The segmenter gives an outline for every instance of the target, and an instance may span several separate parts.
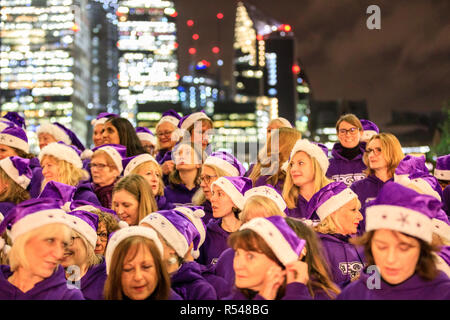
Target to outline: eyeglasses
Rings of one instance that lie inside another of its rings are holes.
[[[81,237],[76,236],[72,236],[70,239],[69,244],[70,246],[73,245],[73,244],[76,238],[77,239]]]
[[[160,132],[155,134],[159,137],[166,136],[166,137],[170,136],[173,132],[174,131],[167,131],[163,132]]]
[[[202,175],[204,176],[200,176],[201,181],[203,181],[207,184],[210,184],[212,179],[215,178],[217,178],[217,175],[209,176],[211,175]]]
[[[375,154],[376,156],[380,154],[381,152],[381,148],[379,147],[377,147],[373,149],[371,148],[367,148],[366,152],[369,154],[372,152],[374,152],[374,156]]]
[[[350,133],[352,135],[357,134],[355,133],[359,131],[359,129],[355,127],[353,127],[349,129],[339,129],[338,131],[340,135],[347,135],[345,134]]]
[[[101,170],[105,169],[104,168],[109,166],[110,165],[91,163],[90,162],[88,166],[89,168],[90,169],[97,168]]]
[[[103,242],[107,241],[108,234],[105,232],[100,232],[102,233],[97,233],[97,235],[100,241],[101,240]]]

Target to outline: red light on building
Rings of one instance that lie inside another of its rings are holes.
[[[263,36],[259,34],[256,36],[257,41],[258,40],[259,41],[263,40]]]
[[[71,29],[73,30],[71,31],[78,32],[80,30],[78,25],[75,23],[74,23]]]
[[[292,69],[293,73],[297,74],[300,73],[301,69],[298,65],[293,65]]]
[[[169,16],[176,18],[175,17],[179,16],[178,15],[178,12],[175,11],[174,13]]]
[[[188,52],[190,53],[188,54],[194,55],[196,52],[196,48],[192,47],[190,48],[189,48]]]
[[[174,47],[176,50],[179,46],[178,42],[174,42]]]
[[[218,46],[214,46],[212,49],[212,52],[216,54],[220,52],[220,48]]]
[[[199,39],[199,35],[197,34],[193,34],[192,37],[193,40],[198,40]]]
[[[179,80],[180,78],[180,76],[177,72],[176,77],[176,79]]]
[[[219,18],[219,20],[223,19],[224,15],[223,14],[219,12],[216,16],[218,20]]]
[[[186,23],[188,27],[192,27],[194,25],[194,21],[190,19],[189,21],[188,19]]]
[[[211,65],[211,63],[206,60],[201,60],[200,62],[207,67],[210,67]]]
[[[293,28],[289,25],[284,25],[284,31],[286,32],[290,32],[292,29]]]

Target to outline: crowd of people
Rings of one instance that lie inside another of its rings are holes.
[[[38,128],[39,154],[31,154],[25,119],[17,112],[7,112],[0,120],[0,299],[7,300],[363,300],[450,300],[450,154],[439,156],[432,171],[428,169],[425,156],[405,155],[395,135],[380,131],[376,123],[345,113],[336,122],[337,141],[331,151],[324,145],[307,139],[284,118],[273,119],[267,128],[267,139],[255,162],[246,167],[233,153],[212,148],[213,121],[203,112],[195,112],[182,117],[172,109],[162,115],[153,132],[144,127],[134,127],[129,120],[112,113],[101,113],[91,122],[93,147],[86,148],[73,131],[58,123],[45,123]]]

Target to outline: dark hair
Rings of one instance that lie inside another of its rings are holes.
[[[390,230],[395,237],[399,237],[397,233],[400,233],[410,238],[416,239],[419,243],[420,249],[419,259],[416,265],[415,272],[422,278],[426,280],[433,280],[437,275],[439,271],[436,266],[436,259],[432,252],[439,251],[437,246],[428,243],[420,239],[398,231]],[[371,246],[372,240],[376,230],[371,231],[367,232],[361,236],[356,238],[350,239],[349,242],[356,245],[364,246],[365,259],[366,259],[368,265],[375,265],[374,257],[371,250]]]
[[[115,117],[107,119],[106,123],[110,123],[117,129],[120,141],[120,144],[126,146],[127,150],[127,157],[135,156],[141,154],[146,153],[146,151],[143,147],[138,137],[132,124],[127,119],[118,117]]]

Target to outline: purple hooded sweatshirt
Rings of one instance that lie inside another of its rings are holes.
[[[226,297],[231,294],[232,283],[231,285],[223,278],[215,274],[215,265],[211,264],[206,266],[204,265],[198,264],[200,267],[201,272],[203,277],[214,287],[217,295],[217,299],[220,300]],[[231,268],[233,269],[233,267],[231,264]]]
[[[159,196],[159,195],[155,197],[155,199],[157,204],[158,210],[170,210],[174,208],[175,208],[175,205],[173,203],[169,202],[165,196]]]
[[[6,218],[10,210],[16,206],[17,205],[11,202],[0,202],[0,213],[2,213],[4,217],[5,218]]]
[[[436,278],[431,281],[424,280],[416,272],[413,276],[401,283],[396,285],[390,285],[380,278],[380,289],[375,288],[376,282],[373,275],[362,273],[359,279],[348,285],[337,298],[339,300],[450,300],[450,280],[444,272],[439,272]]]
[[[157,154],[155,158],[157,162],[161,165],[165,162],[171,160],[172,160],[172,151],[169,151],[166,149],[162,150],[160,150]],[[169,178],[168,180],[169,175],[164,173],[162,178],[165,185],[168,185],[169,183]]]
[[[211,264],[215,264],[221,253],[228,248],[229,248],[227,242],[230,233],[226,231],[221,227],[222,219],[211,219],[208,223],[207,227],[205,240],[200,249],[200,255],[197,261],[202,264],[206,265]]]
[[[61,265],[57,269],[51,276],[35,284],[33,288],[25,293],[23,292],[8,281],[8,278],[13,274],[10,269],[10,266],[2,265],[0,268],[0,300],[84,300],[82,292],[75,287],[69,288],[65,276],[64,269]]]
[[[213,212],[211,202],[208,200],[207,200],[200,206],[203,206],[203,209],[205,214],[202,218],[203,223],[207,226],[209,222],[211,219],[215,219],[213,216]]]
[[[285,212],[288,217],[297,218],[308,218],[307,215],[308,215],[307,210],[308,201],[302,196],[299,194],[298,196],[297,205],[295,208],[291,209],[287,208]]]
[[[442,209],[444,210],[448,217],[449,215],[450,217],[450,185],[448,185],[443,191],[442,199],[443,205]]]
[[[101,263],[90,267],[84,276],[80,279],[81,289],[83,295],[86,300],[104,300],[103,293],[104,285],[107,277],[105,259]]]
[[[327,234],[317,233],[321,240],[322,245],[324,249],[324,254],[331,272],[333,282],[338,285],[341,289],[348,285],[364,268],[364,261],[363,248],[359,249],[347,241],[352,237],[338,234]]]
[[[197,190],[199,189],[199,186],[194,187],[192,190],[187,189],[184,184],[168,184],[164,189],[164,194],[168,202],[170,202],[174,204],[175,205],[180,205],[191,204],[192,202],[192,198]]]
[[[217,296],[216,292],[214,288],[202,275],[202,271],[200,265],[194,261],[186,262],[182,264],[179,270],[174,273],[171,277],[171,286],[174,291],[184,300],[217,300]]]
[[[349,186],[354,182],[363,179],[367,176],[362,172],[367,168],[363,161],[363,155],[365,151],[365,142],[360,143],[359,147],[360,151],[354,158],[350,160],[342,155],[343,150],[343,146],[339,142],[334,144],[331,154],[333,155],[329,160],[329,167],[326,173],[327,177],[335,181],[342,182]]]
[[[307,286],[301,283],[295,282],[296,283],[289,283],[286,287],[285,295],[280,300],[311,300],[312,298],[308,290]],[[250,300],[238,289],[234,287],[232,292],[229,296],[224,298],[223,300]],[[252,300],[267,300],[258,294],[256,294]]]

